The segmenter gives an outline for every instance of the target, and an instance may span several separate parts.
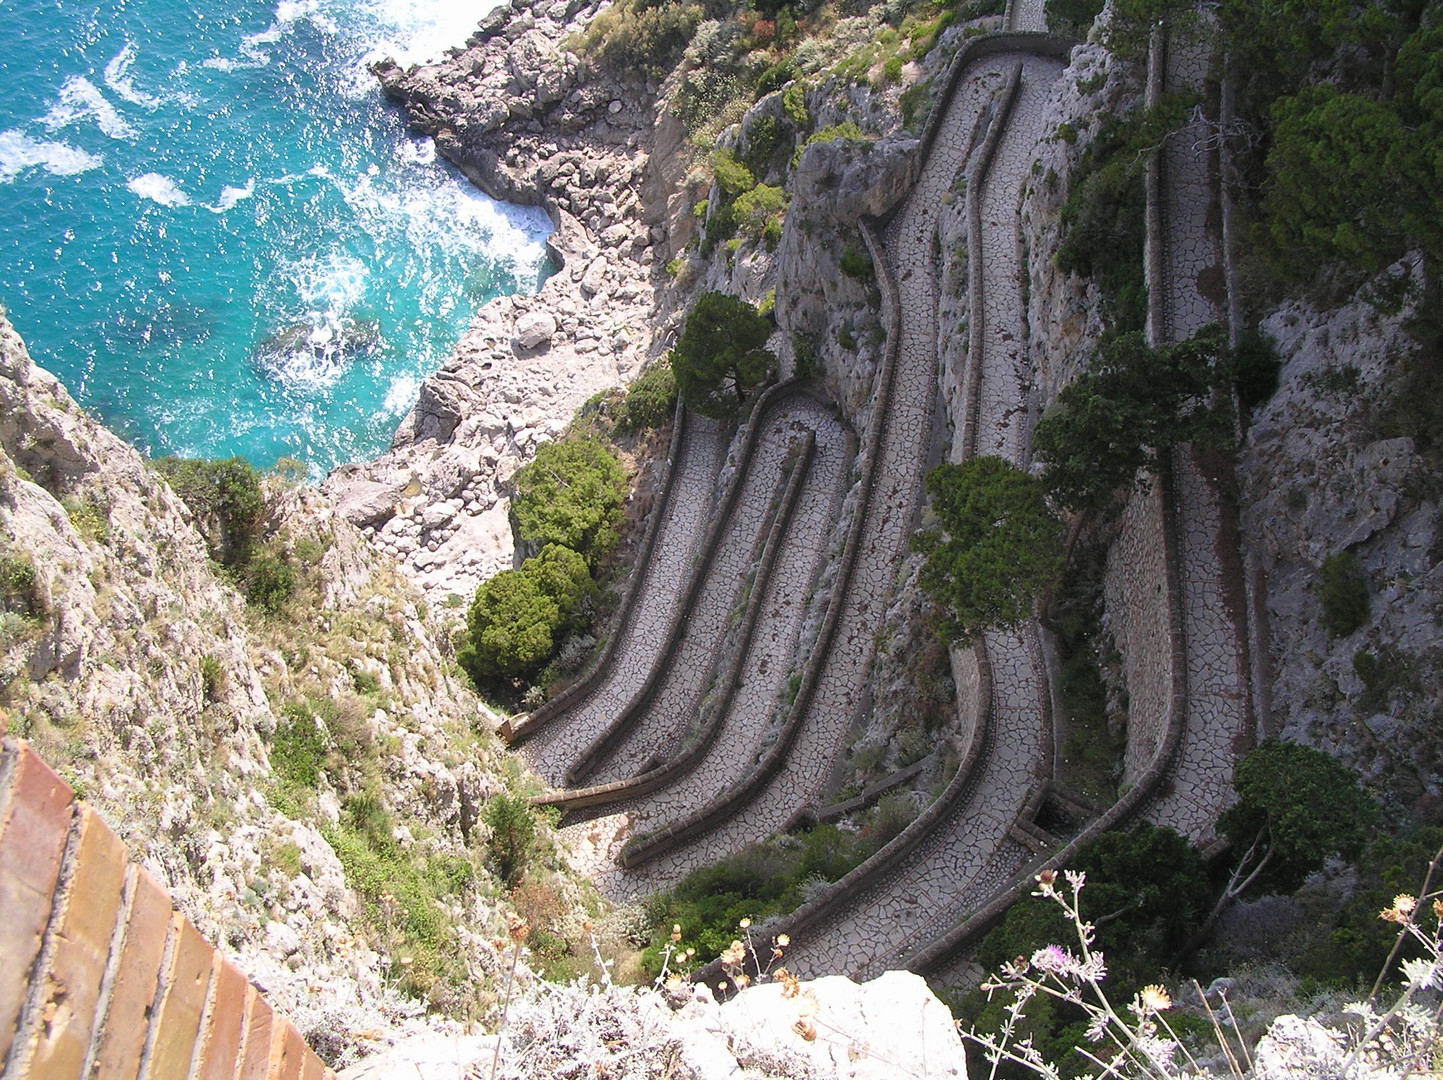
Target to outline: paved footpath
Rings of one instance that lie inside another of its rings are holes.
[[[812,468],[821,468],[834,485],[845,472],[846,434],[836,416],[812,397],[800,393],[783,398],[762,420],[764,428],[730,520],[724,523],[713,560],[653,699],[630,720],[625,737],[583,782],[592,785],[627,779],[676,753],[695,724],[702,701],[716,675],[724,639],[746,599],[746,587],[757,564],[777,500],[783,462],[808,430],[818,433],[818,449],[826,448]],[[803,538],[795,525],[788,531],[786,546],[802,541],[818,559],[833,520],[824,518],[810,522],[822,535]],[[773,658],[774,677],[784,677],[789,652]],[[684,802],[701,805],[689,792],[678,794]],[[818,478],[808,477],[806,490],[816,490]],[[755,693],[751,683],[745,683],[748,697]],[[684,784],[690,790],[694,781],[685,779]],[[822,499],[830,506],[830,493]]]
[[[986,748],[969,795],[959,799],[916,846],[871,887],[838,898],[824,917],[793,937],[788,966],[803,976],[840,972],[859,978],[871,978],[930,942],[988,899],[1025,865],[1031,853],[1007,835],[1037,780],[1050,772],[1049,692],[1034,625],[984,635],[993,686]],[[997,454],[1025,467],[1030,453],[1026,405],[1032,374],[1026,352],[1019,241],[1019,200],[1041,137],[1046,99],[1063,66],[1032,56],[1004,55],[983,60],[969,76],[969,89],[994,86],[1021,62],[1021,85],[988,174],[980,181],[980,248],[968,256],[981,259],[982,293],[971,298],[972,320],[980,319],[982,354],[976,369],[979,408],[976,441],[964,454]],[[918,350],[936,353],[935,291],[926,292],[915,275],[901,286],[905,326],[914,321],[919,332]],[[943,155],[944,134],[928,162],[908,210],[929,196],[930,185],[950,186],[967,148],[954,144]],[[944,124],[948,133],[970,132],[978,95],[959,93]]]
[[[1232,799],[1231,781],[1237,757],[1250,737],[1247,650],[1239,579],[1226,573],[1223,553],[1232,545],[1236,565],[1236,538],[1223,529],[1221,494],[1186,449],[1175,454],[1176,499],[1182,550],[1181,571],[1188,685],[1187,727],[1169,786],[1146,810],[1147,818],[1202,841],[1212,839],[1216,817]],[[1219,321],[1223,315],[1220,305],[1206,295],[1208,280],[1223,281],[1217,226],[1209,221],[1216,192],[1211,160],[1203,145],[1208,133],[1206,122],[1198,118],[1166,142],[1162,162],[1164,303],[1159,326],[1149,327],[1154,342],[1183,340],[1208,323]],[[1172,40],[1166,51],[1165,89],[1202,91],[1208,71],[1208,46],[1193,40]]]
[[[550,721],[522,744],[521,751],[538,774],[554,786],[562,783],[566,770],[611,718],[619,713],[651,670],[664,645],[665,630],[669,626],[712,507],[716,479],[726,454],[726,426],[720,422],[691,414],[673,467],[677,472],[647,571],[629,626],[616,630],[624,635],[618,645],[614,665],[601,684],[564,714]]]
[[[804,419],[791,410],[777,425],[779,431],[792,434],[809,429],[816,433],[815,455],[768,582],[757,623],[748,642],[737,694],[710,748],[692,770],[665,788],[650,795],[605,807],[595,818],[581,810],[562,831],[572,852],[571,866],[593,879],[607,894],[624,899],[641,889],[632,873],[620,869],[615,858],[628,836],[649,831],[694,811],[737,781],[756,758],[777,708],[785,706],[789,674],[797,660],[797,649],[810,590],[825,562],[829,541],[846,489],[853,458],[846,432],[830,413],[811,402],[812,414]],[[662,749],[669,757],[679,749],[683,740],[676,736]]]
[[[799,809],[817,801],[866,694],[874,641],[911,530],[931,427],[937,382],[935,352],[937,299],[931,249],[941,200],[966,157],[972,122],[1007,76],[1005,71],[961,87],[949,107],[949,114],[914,192],[886,235],[887,261],[897,270],[902,306],[902,338],[889,415],[878,419],[882,426],[873,487],[858,542],[858,558],[848,586],[837,629],[801,729],[784,765],[742,810],[686,844],[636,868],[613,876],[607,888],[614,896],[639,895],[669,886],[691,869],[712,863],[786,827]]]

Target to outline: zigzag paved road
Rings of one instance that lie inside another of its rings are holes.
[[[879,274],[889,339],[859,455],[860,478],[843,508],[856,448],[831,409],[794,386],[772,390],[742,434],[730,488],[712,498],[724,451],[721,425],[690,419],[675,453],[675,474],[629,619],[600,673],[541,718],[524,749],[547,780],[587,782],[544,798],[572,811],[566,829],[578,863],[613,898],[644,895],[792,824],[807,807],[819,805],[866,694],[873,646],[913,523],[937,393],[938,303],[935,237],[944,196],[966,174],[970,287],[966,422],[953,455],[997,454],[1025,468],[1030,462],[1029,400],[1033,376],[1028,356],[1018,211],[1044,131],[1045,103],[1061,73],[1069,44],[1040,32],[1041,0],[1014,0],[1005,33],[972,40],[958,53],[928,133],[916,184],[881,236],[863,225]],[[952,655],[968,747],[948,788],[900,838],[792,917],[790,966],[799,973],[869,975],[898,964],[961,972],[960,950],[1042,862],[1026,822],[1052,769],[1050,693],[1036,625],[1025,625]],[[1135,514],[1161,516],[1165,541],[1153,575],[1167,577],[1163,655],[1157,703],[1165,716],[1134,792],[1087,830],[1119,824],[1140,810],[1200,837],[1221,804],[1237,740],[1246,734],[1246,656],[1226,602],[1225,535],[1212,487],[1188,458],[1177,467],[1178,513],[1167,482]],[[1176,176],[1167,237],[1166,335],[1193,327],[1200,271],[1211,265],[1204,205],[1209,179],[1177,144],[1163,166]],[[1175,50],[1168,75],[1173,83],[1196,78],[1197,56]],[[825,603],[825,616],[808,652],[800,648],[805,626]],[[1160,785],[1179,760],[1173,786]]]

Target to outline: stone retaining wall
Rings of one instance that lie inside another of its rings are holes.
[[[1181,544],[1174,506],[1171,469],[1165,465],[1159,477],[1157,499],[1161,506],[1161,538],[1167,570],[1163,593],[1169,622],[1167,629],[1169,686],[1162,739],[1147,766],[1132,786],[1100,817],[1050,857],[1039,858],[1016,875],[994,899],[908,960],[907,968],[926,976],[944,969],[995,925],[1012,905],[1032,891],[1037,872],[1067,867],[1080,847],[1102,833],[1125,824],[1147,806],[1171,772],[1186,730],[1187,710],[1186,652],[1183,637],[1183,596],[1179,568]]]
[[[5,738],[0,759],[0,1063],[3,1080],[318,1080],[334,1076],[288,1020],[275,1016],[260,991],[175,908],[163,886],[131,859],[122,841],[23,740]]]
[[[682,778],[708,751],[720,730],[738,686],[741,671],[747,656],[747,647],[735,648],[727,668],[717,681],[721,692],[701,733],[683,752],[637,777],[576,790],[555,792],[532,799],[534,805],[552,805],[568,810],[608,804],[646,795]],[[815,454],[815,436],[809,433],[789,478],[771,523],[748,599],[741,628],[741,642],[747,643],[763,606],[769,580]],[[667,661],[664,657],[651,678],[663,669]],[[678,627],[673,630],[672,641],[679,637]]]
[[[706,583],[717,553],[726,538],[726,533],[752,465],[769,413],[774,405],[788,395],[805,392],[803,380],[788,379],[769,388],[755,401],[737,463],[711,524],[699,547],[686,590],[663,637],[666,643],[645,679],[626,705],[591,742],[567,771],[566,780],[571,785],[591,774],[615,749],[625,737],[632,719],[648,707],[681,642],[692,611]]]
[[[675,850],[696,836],[740,811],[782,766],[806,716],[845,604],[848,588],[859,553],[859,542],[873,485],[896,372],[900,338],[900,307],[896,285],[874,226],[865,220],[859,227],[877,273],[887,336],[883,364],[879,375],[874,418],[867,435],[864,470],[858,486],[857,508],[847,532],[831,597],[816,642],[802,672],[801,684],[776,742],[744,779],[695,812],[651,834],[632,838],[625,847],[619,860],[624,867],[632,867]]]
[[[632,576],[614,620],[616,629],[603,647],[601,655],[587,674],[528,714],[516,715],[503,722],[499,733],[510,743],[514,743],[563,713],[573,704],[601,684],[610,673],[623,630],[628,624],[632,609],[641,593],[650,569],[651,558],[672,491],[677,470],[675,466],[688,420],[684,405],[678,397],[666,466],[667,470],[659,498],[655,500],[645,536],[636,556],[635,566],[640,570]]]
[[[1172,687],[1170,623],[1166,592],[1168,569],[1165,562],[1164,523],[1161,490],[1154,484],[1145,491],[1137,491],[1128,502],[1117,538],[1109,550],[1103,585],[1105,610],[1111,634],[1123,661],[1124,680],[1128,691],[1127,733],[1121,790],[1135,785],[1154,758],[1168,725],[1167,704]]]

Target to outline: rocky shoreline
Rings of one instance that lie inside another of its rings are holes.
[[[413,127],[434,137],[439,150],[493,198],[545,207],[556,227],[547,244],[555,269],[536,295],[500,297],[483,306],[443,367],[427,378],[387,452],[371,462],[339,468],[323,484],[344,515],[400,567],[437,609],[469,598],[480,582],[514,561],[505,482],[539,445],[558,436],[589,397],[629,382],[664,346],[678,300],[663,269],[690,237],[692,218],[666,200],[680,180],[680,131],[656,119],[656,86],[587,70],[565,44],[599,9],[597,2],[517,1],[490,14],[466,44],[439,62],[405,71],[385,60],[374,68],[388,96],[403,106]]]

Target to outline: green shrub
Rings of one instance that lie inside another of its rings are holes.
[[[515,885],[520,879],[535,849],[537,821],[536,813],[525,798],[502,792],[488,800],[485,809],[485,821],[490,829],[488,848],[499,875],[508,885]]]
[[[1231,840],[1234,862],[1245,870],[1251,865],[1259,871],[1245,894],[1253,896],[1292,893],[1331,856],[1356,857],[1377,814],[1377,806],[1348,768],[1327,753],[1302,745],[1273,738],[1266,740],[1237,766],[1233,781],[1239,800],[1219,817],[1218,832]]]
[[[800,70],[792,57],[787,56],[762,72],[757,81],[756,94],[759,99],[782,88],[800,76]]]
[[[245,569],[245,591],[248,603],[269,616],[278,614],[292,598],[297,587],[297,577],[295,568],[283,552],[266,551],[251,556]]]
[[[1365,574],[1352,553],[1345,551],[1329,557],[1322,563],[1317,583],[1317,593],[1321,609],[1320,622],[1331,637],[1347,637],[1362,627],[1368,620],[1371,612],[1368,584]]]
[[[900,94],[899,105],[903,127],[910,132],[918,132],[927,120],[930,109],[930,82],[919,82],[909,87]]]
[[[794,374],[800,378],[808,378],[818,376],[821,372],[820,359],[815,348],[810,340],[798,332],[794,331],[791,336],[794,362]]]
[[[1109,997],[1124,1001],[1165,966],[1198,925],[1208,893],[1208,877],[1201,855],[1179,833],[1143,821],[1127,832],[1105,832],[1079,849],[1069,868],[1086,873],[1086,886],[1081,895],[1082,916],[1096,926],[1094,950],[1106,957]],[[992,972],[1017,957],[1029,958],[1051,944],[1065,947],[1076,938],[1074,929],[1051,899],[1033,895],[1011,906],[1003,922],[987,934],[977,949],[977,961]],[[1026,1006],[1024,1030],[1068,1076],[1083,1072],[1088,1063],[1072,1051],[1077,1047],[1091,1048],[1084,1035],[1086,1014],[1074,1006],[1040,995]],[[981,1031],[997,1032],[1011,998],[999,995],[989,1005],[973,998],[965,1012]]]
[[[841,272],[848,277],[865,282],[872,282],[875,278],[875,268],[871,257],[867,250],[847,245],[844,249],[839,262]]]
[[[618,541],[628,489],[626,470],[613,450],[595,437],[571,438],[541,445],[534,460],[520,469],[512,476],[512,512],[520,539],[537,545],[558,544],[582,555],[591,566],[611,552]]]
[[[1097,350],[1087,370],[1059,393],[1056,408],[1039,422],[1033,435],[1037,455],[1047,463],[1046,482],[1053,499],[1073,510],[1102,509],[1118,491],[1132,485],[1140,470],[1156,471],[1158,456],[1187,441],[1218,448],[1227,445],[1232,433],[1231,410],[1223,404],[1212,406],[1215,389],[1231,381],[1230,357],[1220,328],[1206,327],[1187,341],[1152,350],[1141,333],[1130,333],[1107,339]]]
[[[1256,408],[1266,403],[1278,389],[1281,364],[1274,342],[1256,327],[1242,337],[1234,352],[1235,383],[1240,402],[1247,408]]]
[[[31,556],[26,552],[11,551],[0,556],[0,610],[26,616],[42,614],[44,607],[39,578]]]
[[[301,817],[307,801],[316,792],[321,770],[326,761],[328,752],[327,741],[315,713],[305,702],[292,701],[283,708],[271,741],[269,757],[274,784],[272,803],[291,817]]]
[[[202,693],[205,700],[211,702],[217,701],[224,690],[225,680],[225,674],[219,658],[211,654],[206,654],[201,657],[199,668],[201,677]]]
[[[536,556],[525,561],[519,570],[504,570],[482,583],[468,612],[466,636],[457,651],[457,664],[479,685],[490,679],[531,676],[545,665],[566,633],[577,624],[588,605],[596,600],[596,588],[584,559],[577,552],[557,544],[549,544]]]
[[[765,175],[773,158],[788,139],[789,134],[783,121],[773,115],[765,115],[756,119],[746,131],[747,147],[744,164],[759,178]]]
[[[712,164],[715,179],[721,191],[726,195],[734,197],[744,194],[756,186],[756,180],[751,170],[738,158],[733,150],[723,149],[715,152],[712,157]]]
[[[828,126],[814,133],[795,151],[792,161],[793,168],[797,165],[805,148],[815,143],[843,140],[868,148],[876,141],[876,137],[865,132],[853,121],[848,120],[842,123]]]
[[[1400,894],[1419,895],[1420,867],[1426,867],[1443,844],[1443,827],[1419,827],[1409,824],[1397,836],[1382,835],[1369,842],[1356,865],[1356,883],[1345,902],[1328,912],[1320,934],[1312,937],[1296,966],[1298,973],[1341,988],[1367,985],[1383,970],[1398,936],[1396,925],[1378,919],[1378,912],[1392,906],[1393,899]],[[1398,961],[1421,957],[1420,945],[1406,937]]]
[[[747,391],[773,378],[777,357],[764,347],[772,331],[771,323],[747,302],[718,292],[708,292],[699,297],[688,316],[678,346],[670,352],[670,362],[681,395],[689,407],[706,416],[721,417],[732,415],[744,399]]]
[[[621,0],[592,19],[583,36],[581,51],[612,70],[622,72],[639,70],[653,77],[659,77],[670,71],[679,59],[705,16],[703,5],[680,0],[652,4],[646,0]]]
[[[652,928],[652,942],[643,952],[643,968],[653,973],[659,970],[663,948],[669,941],[673,924],[682,926],[682,946],[696,948],[695,963],[702,964],[716,958],[734,939],[743,936],[738,924],[745,918],[757,923],[769,917],[790,913],[803,903],[810,887],[841,878],[900,832],[911,818],[900,804],[884,800],[861,832],[850,832],[825,823],[797,836],[784,836],[752,846],[711,866],[692,871],[669,892],[654,897],[648,904],[648,920]]]
[[[675,377],[666,357],[648,367],[630,386],[625,399],[617,410],[616,428],[624,433],[655,429],[664,425],[673,415],[678,392]]]
[[[740,229],[755,239],[764,239],[769,225],[775,223],[779,239],[782,220],[789,200],[781,187],[760,184],[737,199],[735,205],[735,213]]]
[[[1103,0],[1046,0],[1045,9],[1047,25],[1053,32],[1084,39],[1103,7]]]
[[[928,474],[925,485],[942,528],[921,533],[913,539],[913,548],[927,556],[918,581],[941,610],[939,624],[943,634],[956,643],[973,640],[983,629],[1017,624],[1033,615],[1040,594],[1055,584],[1064,564],[1063,525],[1049,510],[1041,482],[1002,459],[984,455],[958,465],[940,464]]]
[[[390,959],[390,973],[402,990],[449,1011],[462,1006],[469,975],[457,943],[456,928],[440,903],[457,895],[477,877],[474,868],[465,859],[445,856],[417,857],[403,850],[393,837],[393,819],[376,790],[370,789],[346,797],[340,822],[322,827],[322,834],[342,865],[348,885],[363,898],[366,928]]]
[[[798,79],[787,86],[783,92],[783,107],[792,123],[800,130],[804,131],[810,126],[811,120],[805,98],[807,86],[802,80]]]
[[[106,514],[93,500],[70,497],[65,497],[61,502],[72,525],[81,536],[90,542],[103,543],[109,539],[109,522]]]
[[[239,456],[224,460],[208,460],[162,457],[152,463],[190,509],[205,540],[212,558],[228,567],[243,566],[249,559],[264,529],[265,504],[258,474],[248,462]]]

